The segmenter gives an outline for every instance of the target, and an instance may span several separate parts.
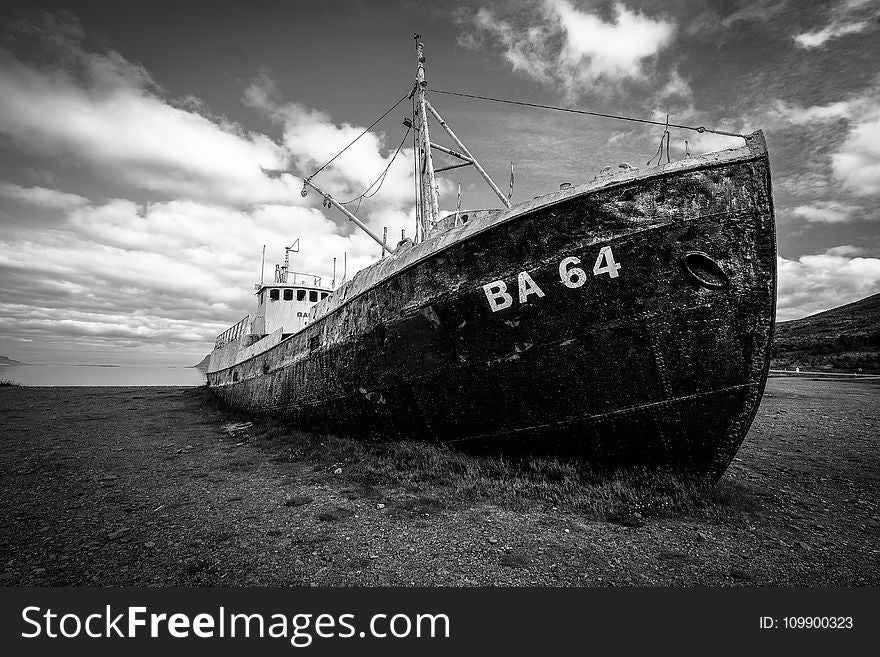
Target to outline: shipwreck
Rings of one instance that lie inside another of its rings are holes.
[[[417,40],[418,66],[408,127],[415,132],[418,175],[416,235],[392,247],[309,177],[304,183],[369,233],[389,254],[339,286],[322,284],[321,276],[291,272],[287,261],[276,269],[274,281],[256,286],[257,310],[218,336],[207,372],[209,386],[233,408],[277,415],[304,429],[362,436],[377,435],[451,442],[480,441],[500,450],[532,446],[611,467],[641,465],[664,467],[716,478],[726,469],[749,429],[765,387],[775,315],[776,275],[775,227],[768,154],[762,132],[742,135],[744,146],[639,169],[627,166],[516,205],[510,202],[429,101],[422,43]],[[500,200],[500,209],[460,210],[440,217],[432,151],[440,151],[479,171]],[[455,146],[446,148],[432,141],[430,130],[439,126]]]

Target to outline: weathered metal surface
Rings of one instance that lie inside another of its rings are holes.
[[[608,465],[651,464],[719,477],[734,456],[756,412],[766,378],[775,311],[775,232],[768,158],[759,132],[746,147],[618,176],[549,195],[497,213],[488,213],[373,265],[314,309],[316,316],[305,330],[240,363],[208,374],[209,385],[227,402],[244,410],[280,414],[306,428],[358,435],[380,434],[454,441],[494,440],[500,449],[513,442],[528,441]]]

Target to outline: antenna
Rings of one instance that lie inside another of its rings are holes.
[[[336,284],[336,263],[337,259],[335,256],[333,259],[333,275],[332,280],[331,289],[335,290]]]
[[[264,243],[262,250],[261,274],[260,280],[260,284],[262,287],[264,280],[265,255],[266,246]]]
[[[288,282],[289,260],[289,252],[299,252],[299,243],[300,241],[298,237],[294,243],[289,246],[290,247],[285,247],[285,258],[283,268],[283,280],[278,282],[286,283]],[[294,284],[295,282],[295,273],[294,276]]]

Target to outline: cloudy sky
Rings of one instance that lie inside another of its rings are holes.
[[[283,258],[283,245],[301,239],[294,267],[330,276],[333,257],[348,256],[349,274],[379,258],[378,248],[313,193],[303,199],[301,182],[411,88],[415,67],[412,33],[424,35],[429,87],[637,116],[743,132],[764,129],[771,154],[779,236],[779,318],[794,319],[880,291],[880,0],[620,1],[555,0],[447,2],[386,1],[62,2],[6,0],[0,17],[0,354],[32,363],[119,363],[192,364],[210,350],[215,335],[253,309],[253,283],[259,280],[261,248],[267,244],[267,273]],[[503,188],[507,185],[511,160],[516,168],[515,202],[555,188],[560,183],[589,181],[602,167],[626,161],[642,167],[657,148],[662,128],[474,101],[434,93],[431,100]],[[387,166],[404,135],[408,100],[314,180],[342,200],[359,195]],[[404,147],[377,195],[363,202],[358,212],[374,229],[413,233],[411,150]],[[454,170],[442,185],[441,209],[454,209],[457,183],[462,183],[463,207],[493,207],[493,197],[470,170]],[[739,145],[740,140],[673,131],[672,157],[701,152]]]

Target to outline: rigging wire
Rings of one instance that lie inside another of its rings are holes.
[[[586,115],[598,117],[670,127],[695,131],[699,133],[705,132],[746,139],[747,135],[714,129],[710,129],[703,126],[696,127],[671,123],[625,116],[568,108],[490,97],[436,89],[429,89],[434,93],[515,105]]]
[[[380,116],[375,121],[328,161],[304,180],[310,180],[319,173],[336,159],[351,146],[366,134],[405,100],[410,97],[415,90],[415,85],[411,91],[407,92],[401,99],[396,102]]]
[[[395,152],[388,164],[379,176],[374,180],[372,184],[365,189],[363,193],[358,196],[347,201],[340,201],[341,204],[346,205],[357,201],[359,210],[360,201],[366,198],[371,198],[376,195],[384,183],[388,172],[391,166],[400,152],[412,128],[408,127]],[[371,192],[372,188],[378,184],[377,188]]]

